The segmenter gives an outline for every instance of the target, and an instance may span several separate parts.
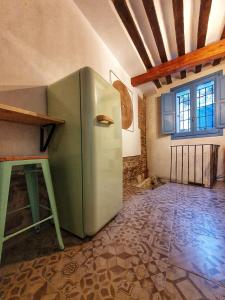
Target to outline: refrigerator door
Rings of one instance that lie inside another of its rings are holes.
[[[81,97],[80,92],[80,72],[78,71],[49,86],[47,90],[48,100],[48,113],[65,120],[65,124],[61,126],[58,126],[55,134],[50,144],[49,151],[49,157],[50,161],[54,187],[61,227],[83,238],[85,236],[83,228],[83,206],[82,183],[82,145],[80,109],[80,101]]]
[[[119,94],[113,87],[90,68],[85,68],[81,70],[81,90],[82,142],[83,185],[83,209],[84,231],[86,235],[93,235],[98,231],[118,213],[122,206],[122,142],[120,97]]]

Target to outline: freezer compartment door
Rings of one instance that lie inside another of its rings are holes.
[[[82,95],[81,99],[82,121],[82,145],[83,181],[83,198],[84,230],[86,235],[93,235],[98,231],[118,213],[122,206],[122,139],[120,98],[119,94],[113,87],[90,68],[86,68],[81,71],[81,91]]]

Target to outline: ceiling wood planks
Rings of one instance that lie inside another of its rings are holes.
[[[129,9],[125,0],[112,0],[112,1],[117,12],[132,40],[144,64],[146,68],[147,69],[151,69],[152,65],[149,58],[143,42],[139,33]],[[154,82],[157,88],[161,87],[159,80],[154,80]]]
[[[196,50],[194,51],[178,57],[172,60],[152,68],[147,72],[138,76],[133,77],[131,80],[132,86],[137,86],[141,84],[161,78],[173,73],[179,72],[184,69],[194,68],[194,66],[204,64],[225,56],[225,39],[224,39],[217,42]]]
[[[219,64],[220,64],[222,58],[217,58],[219,59],[215,59],[213,62],[213,66],[215,66]],[[223,31],[221,35],[221,40],[224,39],[225,39],[225,27],[224,25]]]
[[[200,10],[199,17],[198,27],[197,42],[197,49],[199,49],[205,46],[206,36],[208,27],[208,23],[211,7],[212,0],[201,0]],[[197,73],[201,72],[202,66],[203,65],[197,65],[195,69],[196,74]]]
[[[162,63],[168,62],[166,54],[163,40],[156,12],[153,0],[142,0],[145,10],[149,23],[151,27],[152,31],[156,44]],[[172,80],[171,75],[167,75],[166,78],[167,84],[173,83],[172,82]]]
[[[183,0],[174,0],[172,1],[173,5],[174,23],[175,27],[176,39],[178,54],[178,56],[181,56],[185,54],[185,44],[184,29],[184,25],[183,6]],[[182,79],[186,77],[186,70],[182,70],[180,73]]]
[[[135,16],[133,16],[136,12],[131,12],[127,3],[127,0],[111,0],[122,22],[147,70],[147,72],[141,75],[133,77],[131,80],[133,87],[150,81],[154,82],[157,88],[161,88],[160,78],[165,77],[167,84],[172,83],[172,74],[180,71],[180,78],[182,79],[186,77],[188,72],[191,68],[195,68],[196,74],[202,70],[202,64],[208,63],[212,63],[214,66],[219,64],[225,55],[225,26],[224,26],[220,41],[205,47],[209,18],[212,4],[212,0],[201,0],[199,15],[197,37],[197,50],[187,54],[185,54],[185,43],[184,20],[184,0],[172,0],[173,15],[178,57],[170,61],[168,61],[163,40],[162,31],[161,33],[159,22],[154,3],[154,0],[142,0],[144,8],[158,51],[162,64],[153,67],[152,65],[141,34],[138,27],[135,22]]]

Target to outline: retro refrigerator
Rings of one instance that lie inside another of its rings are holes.
[[[120,96],[118,92],[106,81],[88,66],[49,86],[47,90],[48,108],[49,115],[55,116],[65,120],[65,125],[58,126],[49,148],[49,156],[60,222],[62,228],[82,238],[93,235],[97,232],[118,213],[122,206],[122,144]]]

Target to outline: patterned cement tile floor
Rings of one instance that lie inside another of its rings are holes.
[[[66,248],[63,252],[57,251],[56,243],[51,226],[44,227],[39,235],[24,235],[13,245],[6,247],[3,259],[3,265],[0,270],[0,299],[23,300],[62,300],[66,299],[97,300],[103,299],[132,300],[169,300],[188,299],[192,300],[203,299],[225,299],[225,186],[220,186],[210,190],[205,188],[173,184],[166,184],[152,191],[127,190],[127,196],[122,211],[93,238],[82,241],[63,231]]]

